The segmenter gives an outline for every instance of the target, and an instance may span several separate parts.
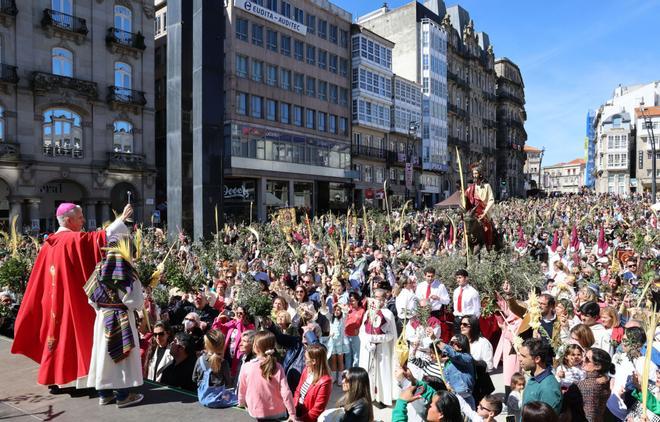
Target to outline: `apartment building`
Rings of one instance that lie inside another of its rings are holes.
[[[586,160],[579,158],[568,162],[555,164],[551,166],[543,167],[543,189],[549,193],[560,193],[564,194],[571,193],[578,193],[582,187],[584,182],[584,173],[586,165]]]

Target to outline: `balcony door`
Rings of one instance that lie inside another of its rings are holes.
[[[57,24],[59,26],[64,28],[73,29],[73,0],[51,0],[51,8],[55,13],[52,14],[52,18]]]
[[[114,70],[115,82],[115,92],[122,100],[126,101],[130,101],[131,97],[132,81],[132,70],[131,66],[125,63],[121,62],[116,62]]]
[[[132,17],[131,10],[124,6],[115,5],[114,8],[114,19],[115,37],[121,42],[129,45],[131,44],[132,22]]]

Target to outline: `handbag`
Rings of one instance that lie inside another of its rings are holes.
[[[210,381],[212,369],[207,366],[203,357],[199,357],[199,361],[204,373],[202,380],[198,385],[198,397],[199,403],[205,407],[212,408],[225,408],[237,406],[238,402],[237,392],[235,388],[227,388],[224,386],[211,386]]]
[[[406,326],[404,323],[400,336],[399,336],[395,345],[395,354],[399,360],[399,364],[401,367],[405,367],[409,358],[409,348],[408,343],[405,337],[406,331]]]
[[[325,410],[322,414],[318,416],[317,422],[341,422],[344,416],[345,412],[344,408],[333,408]]]

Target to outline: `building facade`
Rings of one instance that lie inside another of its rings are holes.
[[[61,202],[75,202],[83,208],[89,230],[113,218],[112,209],[120,211],[129,200],[136,209],[136,221],[148,220],[153,209],[155,189],[153,67],[153,7],[137,0],[127,0],[103,2],[25,0],[0,2],[1,73],[0,78],[0,220],[6,221],[9,216],[17,216],[24,231],[34,233],[58,229],[54,211]]]
[[[535,147],[529,145],[525,145],[523,150],[525,154],[525,163],[523,169],[526,190],[540,189],[542,188],[539,182],[541,175],[541,170],[542,158],[544,151]]]
[[[496,137],[497,133],[497,76],[495,72],[495,60],[492,46],[486,33],[474,31],[474,23],[465,9],[457,5],[448,8],[443,21],[443,26],[448,35],[448,83],[449,169],[448,180],[450,186],[456,186],[460,179],[456,149],[460,151],[465,181],[472,179],[468,166],[480,163],[482,168],[483,175],[493,187],[496,193],[497,173]]]
[[[528,155],[525,150],[525,143],[527,139],[527,134],[524,128],[524,123],[526,119],[524,85],[521,73],[517,65],[505,57],[495,60],[495,69],[497,77],[497,179],[500,197],[504,198],[512,196],[520,197],[525,195],[525,161]]]
[[[652,138],[655,142],[656,176],[656,184],[660,177],[660,153],[658,152],[660,149],[660,106],[647,106],[645,104],[643,109],[639,107],[635,109],[635,116],[637,121],[636,140],[636,156],[634,164],[638,192],[650,192],[653,178],[652,166],[653,156]]]
[[[392,74],[392,55],[393,43],[358,25],[353,24],[351,32],[352,58],[351,66],[352,84],[352,143],[351,147],[352,167],[355,173],[354,203],[359,209],[364,205],[384,209],[385,189],[384,182],[388,178],[387,159],[388,135],[392,126],[391,118],[393,103]]]
[[[549,193],[560,193],[564,194],[573,193],[578,193],[583,186],[585,166],[585,160],[581,158],[564,163],[559,163],[551,166],[543,167],[543,186],[545,191]]]
[[[585,187],[589,189],[594,189],[595,185],[595,176],[596,160],[595,153],[596,147],[595,143],[596,137],[594,129],[594,121],[596,114],[595,110],[589,110],[587,114],[586,121],[585,153],[586,160],[585,179]]]
[[[447,136],[448,132],[447,113],[447,36],[442,27],[442,18],[437,13],[417,2],[412,2],[393,10],[385,6],[358,19],[358,24],[393,42],[393,72],[399,76],[414,82],[422,87],[422,115],[419,134],[422,140],[421,158],[422,168],[417,185],[420,199],[420,205],[431,206],[447,195],[450,189],[446,176],[448,164]]]
[[[595,135],[595,190],[599,193],[610,193],[624,195],[645,189],[639,185],[638,175],[644,176],[649,168],[642,162],[643,169],[639,169],[639,148],[637,144],[638,137],[644,137],[645,128],[642,119],[637,117],[636,111],[642,103],[649,109],[660,106],[660,80],[652,83],[628,86],[618,86],[614,91],[612,98],[598,108],[594,118],[593,123]]]

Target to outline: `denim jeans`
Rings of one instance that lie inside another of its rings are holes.
[[[119,389],[115,390],[115,394],[116,398],[117,401],[121,401],[125,400],[128,396],[129,394],[129,390],[125,388],[123,389]],[[106,390],[98,390],[98,393],[101,398],[104,398],[111,397],[113,393],[113,390],[109,389],[104,389]]]
[[[347,336],[349,347],[349,351],[345,355],[346,363],[345,368],[347,369],[353,367],[359,366],[359,361],[360,341],[359,336]]]

